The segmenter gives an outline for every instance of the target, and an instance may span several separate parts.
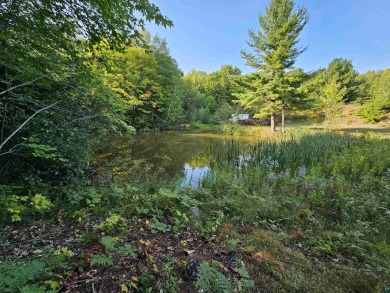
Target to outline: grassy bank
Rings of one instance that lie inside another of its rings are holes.
[[[99,183],[81,182],[72,186],[56,187],[34,185],[1,187],[2,198],[13,199],[0,202],[3,211],[1,236],[0,291],[9,292],[165,292],[244,292],[381,292],[390,282],[390,142],[386,140],[323,133],[291,136],[248,145],[227,141],[215,145],[210,151],[210,165],[213,170],[198,189],[183,187],[175,180],[163,180],[151,173],[133,174],[131,181],[119,186],[113,182],[111,174],[102,175]]]

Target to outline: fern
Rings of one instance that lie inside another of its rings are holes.
[[[116,242],[112,237],[108,236],[105,237],[104,236],[100,242],[101,244],[105,246],[105,247],[108,252],[114,250]]]
[[[255,284],[254,282],[250,277],[244,265],[237,269],[242,278],[238,281],[232,282],[225,276],[221,273],[215,269],[209,266],[208,263],[202,263],[199,267],[197,276],[198,274],[197,286],[205,292],[216,293],[223,293],[244,292],[248,292],[250,288],[254,288]]]
[[[215,269],[211,267],[206,263],[202,263],[199,267],[197,285],[206,292],[215,293],[231,293],[235,292],[234,285],[221,273]]]
[[[238,291],[240,292],[244,291],[245,292],[249,291],[249,289],[253,289],[255,287],[255,283],[254,280],[251,279],[247,270],[243,263],[242,262],[242,266],[238,268],[237,269],[238,273],[240,274],[241,278],[236,285],[239,289]]]
[[[248,272],[245,267],[246,266],[242,266],[238,268],[237,269],[237,270],[241,277],[244,278],[249,279],[250,277]]]
[[[137,256],[132,247],[130,244],[127,243],[117,249],[117,251],[119,254],[126,255],[130,255],[134,258],[137,259]]]
[[[8,261],[10,262],[5,262],[0,265],[0,292],[15,292],[19,288],[23,286],[29,281],[35,278],[44,272],[45,265],[42,261],[28,261],[23,263]]]
[[[90,262],[91,266],[94,266],[96,263],[96,265],[109,266],[113,265],[113,259],[104,255],[105,254],[98,253],[100,254],[94,254],[91,256],[91,260]]]

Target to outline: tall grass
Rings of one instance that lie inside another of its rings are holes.
[[[213,146],[210,152],[213,159],[211,163],[214,168],[228,168],[232,170],[255,169],[263,169],[277,173],[288,172],[291,176],[295,176],[301,168],[310,168],[324,162],[331,157],[353,148],[364,145],[364,140],[349,136],[343,136],[324,133],[326,134],[319,134],[304,136],[300,138],[296,138],[273,140],[265,140],[255,144],[244,144],[234,140],[219,143]]]
[[[298,227],[307,233],[312,242],[307,242],[309,246],[318,246],[318,238],[324,246],[316,249],[329,249],[328,253],[335,254],[339,253],[353,257],[357,260],[363,260],[390,271],[390,267],[387,263],[390,259],[390,167],[390,141],[324,133],[303,136],[295,138],[263,141],[252,145],[244,144],[234,141],[216,144],[210,151],[212,171],[202,184],[213,196],[207,199],[207,208],[222,211],[229,217],[240,219],[256,225],[270,221],[283,224],[284,228]]]

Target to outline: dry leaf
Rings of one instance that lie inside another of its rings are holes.
[[[158,273],[159,271],[156,265],[157,264],[153,264],[153,268],[154,272]]]
[[[193,254],[195,251],[196,250],[185,250],[183,251],[189,255]]]
[[[138,282],[138,281],[137,277],[133,276],[131,278],[133,281]]]
[[[129,292],[129,291],[128,287],[124,284],[121,284],[123,285],[120,285],[121,292],[127,292],[125,293]]]

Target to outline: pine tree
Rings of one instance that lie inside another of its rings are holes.
[[[342,84],[339,73],[335,73],[330,76],[328,82],[324,85],[320,99],[323,111],[325,115],[325,126],[328,127],[331,119],[334,115],[339,109],[343,102],[343,100],[348,91],[346,87]]]
[[[309,17],[306,8],[300,7],[294,11],[295,0],[270,0],[269,6],[266,9],[265,14],[259,16],[259,21],[261,30],[256,32],[252,29],[249,30],[249,38],[248,45],[252,48],[253,54],[242,50],[242,57],[246,59],[248,65],[264,73],[266,86],[264,88],[261,95],[256,95],[257,100],[261,99],[265,108],[257,115],[258,117],[271,116],[271,131],[275,133],[275,114],[279,111],[284,109],[290,93],[288,82],[286,78],[286,70],[293,66],[298,56],[308,48],[301,48],[297,46],[299,42],[298,36],[308,21]],[[241,101],[242,105],[248,108],[251,104],[251,98]]]

